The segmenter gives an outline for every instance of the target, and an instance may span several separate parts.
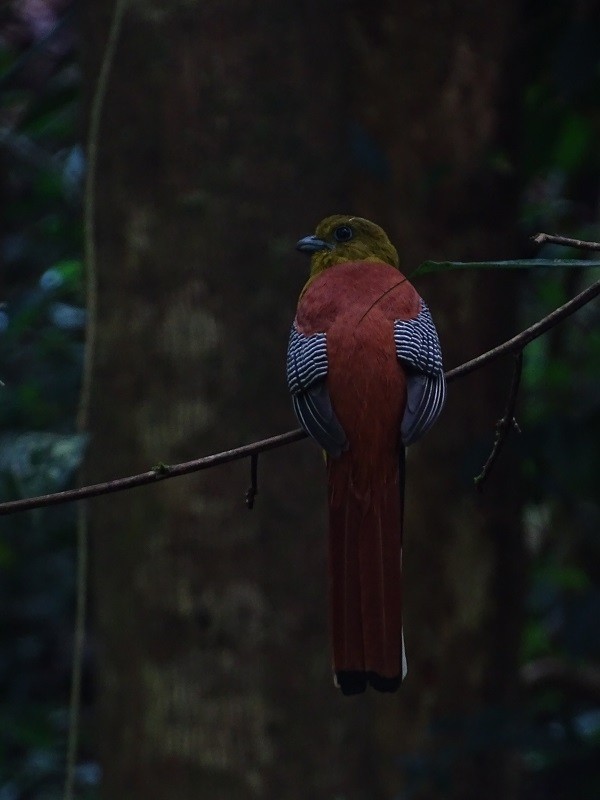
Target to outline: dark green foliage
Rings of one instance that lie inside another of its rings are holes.
[[[0,784],[5,792],[10,785],[13,793],[7,796],[18,798],[31,787],[59,787],[63,768],[72,627],[74,565],[73,560],[74,509],[63,507],[51,512],[42,511],[0,520],[0,603],[2,623],[0,637],[0,689],[2,697],[0,735]],[[0,493],[3,498],[12,498],[34,493],[60,490],[72,480],[73,465],[79,461],[82,443],[79,438],[40,433],[31,433],[13,437],[5,436],[0,443]]]
[[[527,714],[539,739],[524,743],[526,779],[522,797],[593,798],[600,794],[600,694],[582,676],[585,670],[598,671],[600,663],[600,437],[600,311],[598,299],[526,349],[523,392],[518,417],[524,432],[518,445],[526,494],[525,533],[531,560],[531,579],[522,649],[524,675],[538,675],[526,683]],[[600,16],[591,8],[581,15],[565,2],[539,11],[534,17],[530,38],[532,64],[530,82],[524,93],[524,158],[523,225],[529,235],[541,230],[596,241],[600,240],[597,212],[600,165],[596,143],[600,134],[600,52],[597,47]],[[525,278],[522,294],[522,315],[524,323],[544,315],[600,277],[599,269],[551,272],[538,270]],[[581,257],[582,253],[547,245],[536,254],[544,258]]]
[[[85,438],[74,432],[74,418],[78,400],[85,320],[81,252],[80,194],[84,163],[75,124],[80,86],[69,43],[55,40],[51,58],[43,48],[28,60],[27,55],[35,44],[12,36],[9,19],[5,37],[0,42],[0,246],[0,378],[4,384],[0,389],[0,497],[2,501],[61,490],[71,486],[85,447]],[[75,507],[58,507],[0,519],[0,796],[6,800],[61,797],[63,783],[73,634],[75,555]],[[82,785],[98,780],[93,765],[82,770]]]

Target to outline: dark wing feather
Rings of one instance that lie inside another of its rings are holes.
[[[322,448],[332,457],[338,457],[347,447],[347,441],[345,433],[342,428],[333,411],[325,383],[325,381],[313,385],[308,391],[299,393],[293,396],[293,407],[299,422],[306,432],[319,443]]]
[[[397,357],[407,367],[407,403],[401,427],[402,439],[405,445],[413,443],[431,427],[441,412],[445,401],[446,389],[442,362],[441,349],[437,332],[427,305],[421,300],[421,309],[416,318],[409,320],[396,320],[394,324],[394,335]]]
[[[307,336],[301,333],[294,324],[291,329],[287,358],[287,382],[292,396],[294,411],[301,426],[330,456],[337,457],[348,447],[346,436],[333,411],[325,380],[327,373],[327,353],[325,333],[318,333]]]

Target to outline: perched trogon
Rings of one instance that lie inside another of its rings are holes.
[[[429,309],[410,282],[399,272],[397,252],[380,226],[360,217],[336,214],[321,221],[313,235],[300,239],[297,249],[311,256],[310,276],[300,296],[288,346],[287,380],[300,426],[325,450],[328,480],[329,536],[329,605],[335,683],[345,695],[363,692],[369,684],[378,691],[396,691],[407,672],[402,625],[402,535],[405,449],[429,429],[442,410],[446,391],[439,340]]]

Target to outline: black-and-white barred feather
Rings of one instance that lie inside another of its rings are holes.
[[[347,438],[333,411],[325,380],[328,371],[326,333],[317,333],[307,336],[298,331],[294,323],[290,335],[287,357],[287,383],[292,396],[294,410],[300,424],[307,433],[318,442],[329,455],[337,457],[347,448]]]
[[[446,390],[441,351],[438,335],[427,305],[421,300],[421,309],[416,318],[409,320],[397,320],[394,324],[394,336],[397,357],[407,368],[407,404],[401,427],[401,433],[404,444],[409,445],[422,436],[433,424],[439,415],[445,402]]]

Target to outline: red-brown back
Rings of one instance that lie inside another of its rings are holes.
[[[385,454],[393,467],[400,443],[400,425],[406,402],[406,384],[404,370],[397,359],[394,338],[394,320],[416,318],[421,306],[420,296],[408,281],[396,268],[377,261],[338,264],[326,270],[310,282],[298,305],[296,324],[299,330],[308,335],[318,332],[327,333],[328,389],[334,411],[347,435],[349,443],[348,460],[352,462],[353,479],[357,490],[370,497],[381,485],[382,476],[374,473],[370,466]]]

